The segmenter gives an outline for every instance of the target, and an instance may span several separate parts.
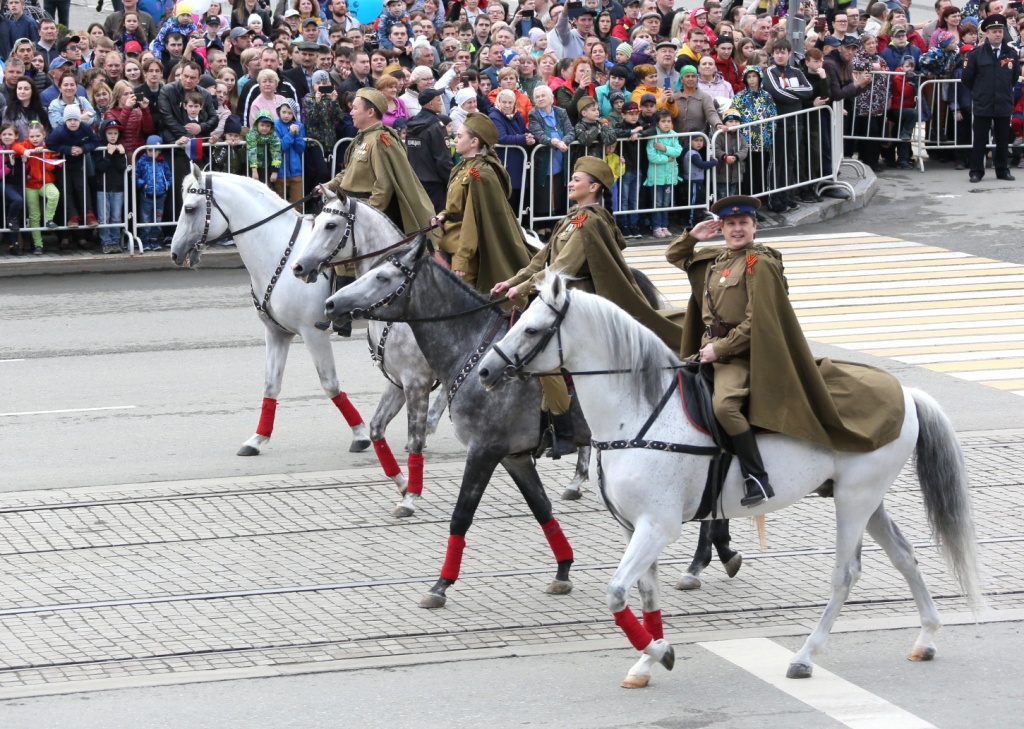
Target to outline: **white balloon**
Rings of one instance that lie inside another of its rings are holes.
[[[190,2],[193,15],[201,16],[207,12],[213,0],[193,0]]]

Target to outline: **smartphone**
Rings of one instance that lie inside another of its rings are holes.
[[[815,23],[815,31],[819,34],[826,30],[826,16],[823,12],[817,16]]]
[[[534,10],[523,10],[521,13],[521,17],[525,19],[532,18],[533,18],[534,14]]]
[[[320,94],[327,95],[333,93],[334,89],[333,85],[318,85],[317,90]]]
[[[570,0],[565,5],[566,11],[570,20],[575,20],[581,15],[582,15],[585,9],[582,0]]]
[[[671,77],[667,75],[666,76],[664,83],[664,87],[666,91],[670,91],[671,89]]]

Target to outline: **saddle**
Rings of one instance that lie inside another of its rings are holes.
[[[730,436],[722,429],[715,416],[713,406],[714,378],[714,365],[692,361],[686,361],[682,370],[683,401],[685,414],[692,425],[703,433],[708,434],[719,448],[729,454],[735,454]],[[755,434],[769,431],[756,426],[751,426]]]

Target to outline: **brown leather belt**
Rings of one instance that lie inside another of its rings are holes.
[[[705,328],[707,334],[710,338],[717,339],[726,337],[731,330],[735,328],[733,325],[724,324],[720,325],[706,325]]]
[[[342,190],[347,196],[358,199],[367,199],[371,197],[371,193],[354,192],[347,190]]]
[[[460,213],[445,213],[445,222],[461,222],[464,218],[464,214]]]

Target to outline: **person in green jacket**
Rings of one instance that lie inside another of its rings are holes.
[[[647,142],[648,167],[644,186],[653,187],[654,197],[653,230],[654,237],[670,237],[671,233],[668,228],[668,213],[664,210],[672,206],[672,194],[674,185],[680,180],[677,160],[682,153],[682,146],[673,129],[673,122],[671,114],[667,109],[659,109],[655,114],[657,129],[656,135]]]
[[[274,118],[268,110],[261,110],[255,116],[253,124],[246,137],[247,159],[251,177],[268,185],[277,181],[278,173],[282,163],[282,152],[280,140],[274,129]]]

